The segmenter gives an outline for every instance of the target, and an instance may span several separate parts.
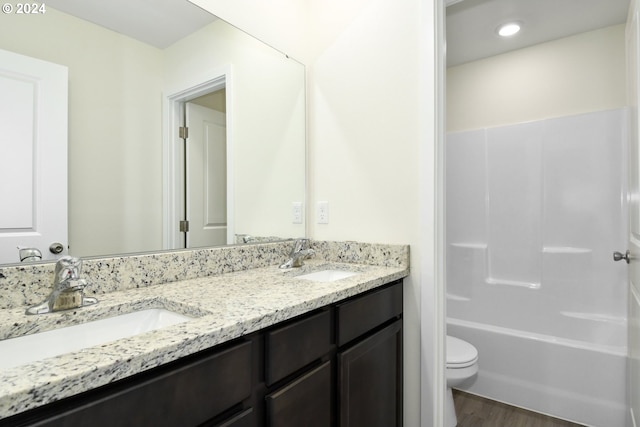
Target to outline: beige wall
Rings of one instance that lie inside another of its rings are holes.
[[[327,200],[330,205],[330,224],[316,224],[312,218],[311,230],[314,238],[332,240],[356,240],[372,242],[407,243],[411,245],[411,276],[405,280],[404,317],[404,426],[441,426],[440,410],[443,367],[441,356],[444,351],[438,339],[443,330],[440,311],[442,283],[438,283],[436,270],[435,179],[436,94],[435,79],[435,10],[433,1],[359,0],[350,2],[318,0],[311,2],[312,32],[310,39],[310,120],[311,201]]]
[[[160,50],[84,21],[77,19],[48,7],[45,15],[0,15],[0,48],[67,66],[69,70],[69,170],[68,174],[69,202],[69,240],[71,252],[84,255],[104,254],[140,251],[160,248],[162,244],[162,172],[161,127],[162,54]]]
[[[447,70],[447,131],[457,131],[482,128],[622,107],[626,105],[624,24],[622,24],[549,42],[512,52],[452,67]]]
[[[354,240],[358,241],[411,244],[412,275],[406,280],[404,309],[405,383],[404,392],[405,426],[418,426],[420,412],[420,261],[421,249],[419,244],[420,214],[420,192],[419,157],[420,129],[419,54],[419,2],[375,1],[364,0],[347,2],[319,0],[312,2],[311,14],[314,18],[309,92],[310,156],[310,210],[319,201],[329,201],[329,224],[315,224],[315,216],[311,217],[311,236],[321,240]],[[427,361],[431,354],[424,354]]]

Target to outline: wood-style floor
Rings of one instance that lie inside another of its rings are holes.
[[[453,391],[456,412],[458,420],[458,427],[584,427],[584,426],[522,409],[456,390]]]

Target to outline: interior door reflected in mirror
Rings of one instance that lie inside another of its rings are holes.
[[[0,50],[0,118],[0,158],[4,160],[0,172],[0,199],[4,202],[0,214],[0,263],[52,260],[61,256],[64,249],[56,251],[47,250],[54,241],[67,242],[67,178],[66,174],[67,154],[67,67],[7,51]]]
[[[123,0],[113,2],[53,0],[46,3],[46,13],[28,15],[4,14],[0,15],[0,49],[63,66],[68,69],[68,154],[67,158],[68,236],[54,240],[63,243],[65,252],[75,256],[98,256],[230,243],[238,241],[305,236],[305,225],[292,222],[292,204],[305,201],[305,113],[304,66],[247,34],[188,2],[172,0],[151,21],[145,11],[135,10],[145,5]],[[191,102],[179,95],[220,75],[225,78],[226,176],[224,206],[212,203],[221,198],[222,186],[212,184],[213,177],[208,171],[199,178],[185,178],[179,166],[190,162],[216,164],[217,175],[222,174],[221,158],[196,156],[191,161],[179,152],[183,147],[171,114],[172,102]],[[195,237],[180,238],[180,221],[189,220],[193,230],[192,213],[201,216],[203,230],[217,229],[217,237],[197,242]],[[193,207],[185,206],[185,190],[176,190],[188,180],[198,180],[202,204]],[[220,227],[226,214],[227,233],[222,239]],[[0,262],[20,262],[15,244],[12,249],[15,258]],[[51,241],[38,250],[45,254]]]
[[[225,88],[223,88],[183,103],[185,119],[182,137],[187,160],[183,166],[186,172],[185,193],[185,213],[186,229],[178,230],[184,234],[185,247],[198,247],[223,245],[234,241],[233,230],[229,229],[227,221],[227,186],[232,187],[233,176],[227,177],[227,146]]]

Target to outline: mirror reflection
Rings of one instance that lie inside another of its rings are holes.
[[[78,256],[97,256],[304,236],[305,224],[292,218],[292,204],[305,202],[305,155],[304,66],[247,34],[185,1],[164,0],[181,10],[165,9],[171,21],[195,22],[171,36],[158,8],[153,13],[121,10],[128,2],[55,0],[46,4],[46,13],[26,15],[10,14],[0,15],[0,50],[64,66],[68,73],[67,156],[45,174],[34,167],[30,194],[14,189],[12,194],[29,200],[25,215],[34,214],[27,221],[22,217],[3,225],[4,217],[0,217],[0,263],[18,263],[18,248],[37,246],[17,238],[38,236],[37,247],[45,260],[67,254]],[[42,215],[40,202],[42,183],[62,182],[65,172],[67,196],[68,236],[52,238],[41,236]],[[2,153],[13,150],[17,143],[8,135],[0,124]],[[51,156],[38,156],[38,144],[28,138],[26,144],[32,144],[30,163],[37,166]],[[0,77],[12,75],[13,59],[0,58]],[[8,191],[15,179],[4,172],[0,192]],[[57,241],[65,248],[60,254],[52,254],[48,247]],[[198,18],[172,19],[185,8]],[[185,139],[180,130],[187,120],[195,121]],[[155,36],[149,26],[155,22],[160,30]],[[102,25],[95,22],[105,17],[114,19]],[[5,80],[3,88],[19,86]],[[194,230],[202,233],[197,238],[190,235]],[[53,111],[65,110],[62,102]],[[98,10],[106,6],[112,13]],[[201,133],[204,139],[192,140]]]

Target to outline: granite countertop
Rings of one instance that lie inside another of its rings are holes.
[[[57,400],[115,381],[261,329],[407,276],[409,272],[408,265],[387,266],[308,260],[302,268],[285,270],[270,266],[113,292],[98,296],[99,304],[79,309],[36,316],[25,316],[23,307],[0,310],[0,339],[5,339],[62,326],[94,320],[146,308],[165,308],[194,318],[189,321],[142,334],[21,366],[0,370],[0,419]],[[355,271],[360,274],[333,282],[315,282],[296,278],[297,275],[328,268]]]

